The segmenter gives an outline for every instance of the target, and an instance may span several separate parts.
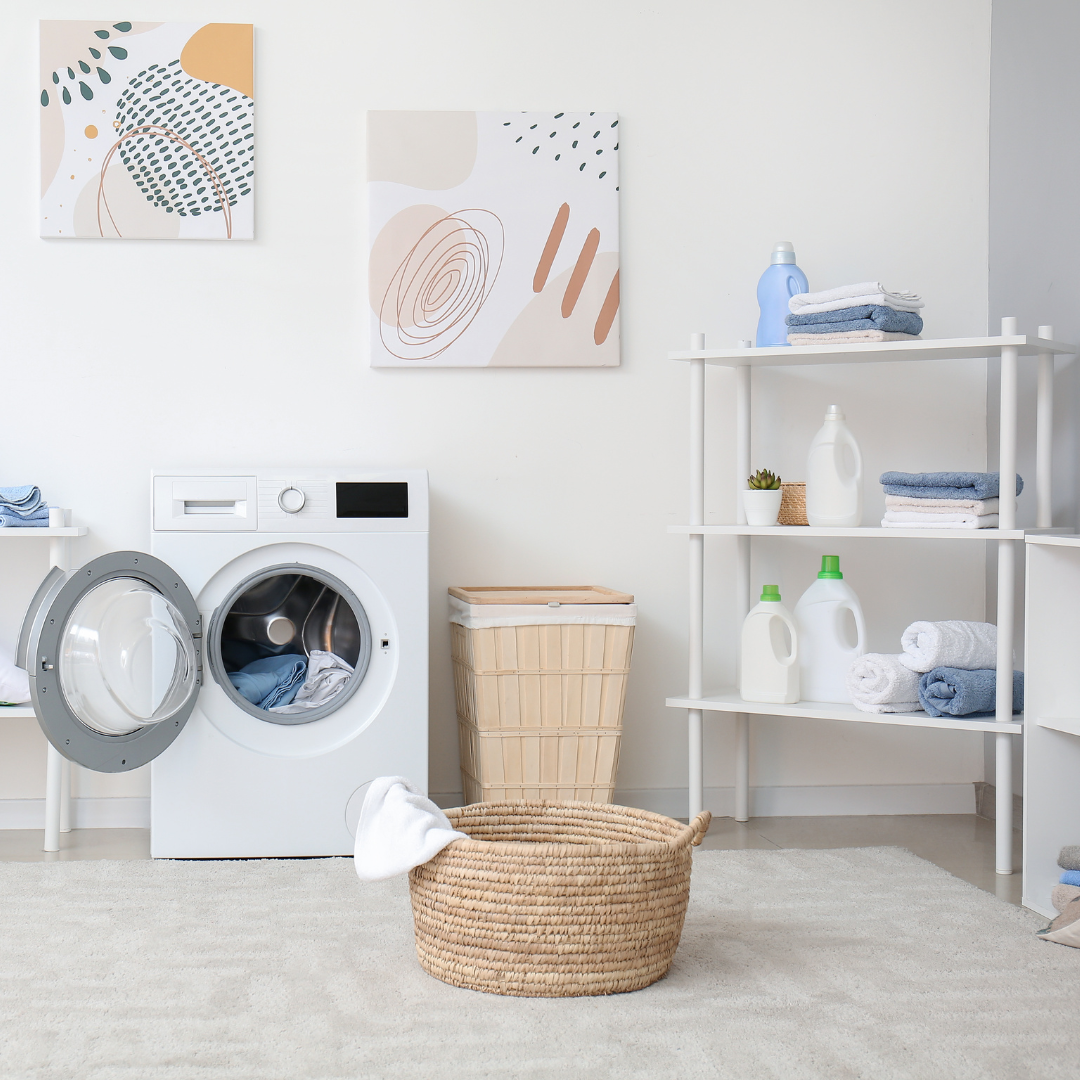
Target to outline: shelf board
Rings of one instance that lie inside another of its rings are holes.
[[[684,361],[704,359],[706,363],[728,367],[795,366],[848,363],[871,363],[984,358],[1000,355],[1002,347],[1017,347],[1019,355],[1036,355],[1040,352],[1069,355],[1077,353],[1077,346],[1031,335],[856,343],[841,345],[785,346],[764,348],[688,351],[675,351],[668,354],[669,360]]]
[[[1052,533],[1045,530],[1041,530],[1035,533],[1030,533],[1025,538],[1027,543],[1034,544],[1080,548],[1080,535],[1069,531]]]
[[[737,692],[730,691],[698,699],[683,697],[666,698],[666,705],[674,708],[817,719],[823,719],[938,729],[1019,733],[1023,730],[1022,715],[1017,713],[1013,721],[1000,723],[990,718],[967,720],[946,717],[934,718],[923,712],[899,714],[873,714],[858,710],[854,705],[803,701],[793,704],[781,704],[750,702],[743,700]]]
[[[1060,718],[1062,717],[1050,717],[1040,716],[1036,718],[1036,722],[1039,726],[1059,731],[1078,736],[1080,736],[1080,718],[1074,717]]]
[[[42,526],[44,527],[0,527],[0,539],[9,538],[34,539],[48,537],[79,537],[87,535],[89,529],[84,526],[76,526],[54,527]]]
[[[1034,530],[893,528],[871,527],[843,528],[815,528],[807,526],[781,526],[761,527],[733,524],[720,525],[668,525],[667,532],[676,534],[726,535],[816,537],[849,537],[853,538],[872,537],[915,539],[1006,540],[1023,540]]]
[[[33,718],[36,716],[34,709],[31,705],[11,705],[9,706],[0,706],[0,719]]]

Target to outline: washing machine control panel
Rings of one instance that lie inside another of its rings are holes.
[[[153,529],[159,531],[358,532],[411,532],[428,530],[427,475],[424,470],[389,470],[369,473],[279,472],[256,475],[154,475],[154,482]]]

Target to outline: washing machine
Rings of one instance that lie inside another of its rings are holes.
[[[299,857],[349,855],[364,790],[377,775],[406,775],[426,792],[428,708],[428,505],[426,472],[413,470],[360,473],[277,469],[222,473],[153,475],[151,552],[113,552],[70,572],[54,569],[40,587],[23,624],[18,660],[30,675],[32,701],[46,736],[65,757],[91,770],[117,773],[151,762],[151,853],[158,858]],[[268,669],[283,687],[300,687],[295,699],[263,693]],[[322,682],[312,676],[322,666],[333,670]]]

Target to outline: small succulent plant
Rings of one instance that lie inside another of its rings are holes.
[[[781,488],[781,478],[770,471],[762,469],[758,471],[748,479],[748,485],[750,490],[777,490]]]

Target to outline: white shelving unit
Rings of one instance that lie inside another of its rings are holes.
[[[1051,918],[1056,915],[1049,896],[1061,872],[1056,862],[1061,846],[1080,843],[1080,592],[1080,535],[1028,536],[1026,568],[1026,703],[1029,720],[1025,730],[1024,867],[1023,904]]]
[[[669,706],[687,710],[689,733],[689,813],[692,818],[703,809],[703,716],[710,711],[736,714],[735,799],[737,821],[749,820],[749,716],[757,714],[992,732],[996,734],[997,835],[996,866],[999,874],[1012,874],[1011,738],[1023,730],[1022,720],[1012,712],[1012,655],[1016,543],[1034,531],[1016,528],[1016,495],[1011,485],[1001,487],[999,510],[1000,528],[991,530],[775,527],[747,527],[739,509],[740,522],[726,525],[704,525],[705,429],[705,368],[707,363],[736,369],[736,486],[741,488],[750,472],[750,373],[754,367],[928,361],[1001,357],[1000,471],[1004,478],[1016,473],[1017,427],[1017,377],[1019,356],[1038,357],[1036,498],[1038,530],[1051,530],[1051,471],[1053,364],[1055,354],[1075,354],[1075,346],[1053,340],[1053,327],[1041,326],[1037,336],[1018,335],[1015,318],[1003,319],[1000,337],[810,346],[705,350],[704,335],[693,335],[691,350],[669,353],[669,359],[691,364],[690,463],[690,523],[669,527],[669,532],[689,535],[690,565],[689,685],[687,695],[666,699]],[[892,715],[864,714],[852,706],[803,701],[787,707],[744,702],[733,689],[706,696],[703,689],[704,543],[706,536],[737,536],[736,587],[738,625],[750,610],[750,555],[753,536],[847,537],[871,540],[961,540],[994,543],[997,549],[998,635],[996,717],[992,720],[971,721],[934,719],[923,713]]]
[[[44,851],[59,851],[59,833],[70,831],[71,763],[48,742],[47,757],[45,807],[45,828]],[[22,528],[0,528],[0,544],[49,539],[49,565],[65,570],[71,567],[70,543],[73,538],[85,536],[88,532],[87,527],[66,525]],[[0,719],[36,718],[32,705],[20,706],[0,706]],[[70,511],[63,510],[64,520],[70,521]]]

